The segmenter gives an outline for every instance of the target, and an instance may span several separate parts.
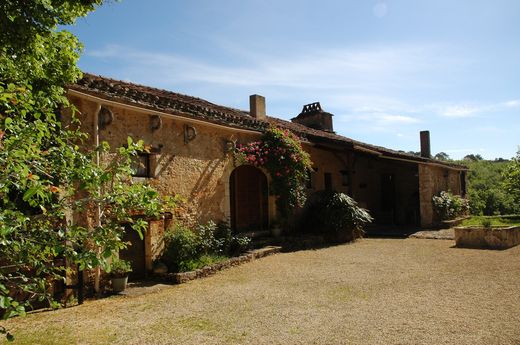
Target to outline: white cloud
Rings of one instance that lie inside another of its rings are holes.
[[[441,115],[448,117],[469,117],[473,116],[477,113],[478,113],[484,110],[483,109],[478,107],[465,105],[451,105],[446,107],[441,111]]]
[[[418,119],[410,116],[399,115],[395,115],[385,114],[386,115],[381,115],[380,120],[388,123],[403,124],[417,123],[420,122]]]
[[[302,89],[311,89],[315,92],[322,90],[347,91],[362,90],[366,92],[383,91],[391,89],[413,87],[417,81],[416,74],[426,69],[430,69],[434,59],[433,48],[428,46],[405,46],[377,48],[339,49],[315,49],[310,52],[296,52],[288,57],[277,54],[234,54],[240,57],[228,63],[214,63],[210,61],[197,60],[178,54],[167,54],[159,52],[140,51],[116,45],[110,45],[101,50],[87,51],[88,56],[102,59],[123,60],[136,75],[146,76],[146,82],[155,85],[164,85],[166,79],[179,82],[196,82],[236,86],[284,87]]]
[[[508,101],[504,103],[505,106],[511,108],[515,108],[520,107],[520,100],[510,100],[512,101]]]
[[[506,110],[504,109],[516,108],[520,107],[520,100],[511,100],[511,101],[491,103],[481,104],[456,104],[441,106],[434,106],[439,114],[446,117],[459,118],[474,117],[480,114],[491,113]]]

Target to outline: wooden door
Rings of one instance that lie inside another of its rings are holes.
[[[129,243],[128,248],[120,250],[119,255],[120,259],[126,260],[130,262],[132,267],[132,271],[129,276],[129,280],[141,280],[146,277],[145,256],[145,247],[144,240],[140,238],[139,234],[134,230],[127,225],[125,228],[125,233],[123,237],[123,241]]]
[[[252,166],[240,166],[233,171],[230,178],[231,212],[231,220],[232,226],[235,231],[253,231],[267,228],[268,218],[267,178],[259,169]]]

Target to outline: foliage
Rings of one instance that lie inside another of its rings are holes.
[[[121,278],[125,277],[129,274],[128,273],[132,272],[132,268],[130,262],[122,259],[120,259],[117,257],[113,257],[107,268],[107,273],[109,273],[110,277],[115,278]]]
[[[331,235],[350,241],[362,236],[364,226],[372,222],[373,219],[368,212],[368,211],[358,206],[356,201],[347,195],[342,193],[327,191],[319,191],[310,196],[304,207],[300,223],[300,228],[307,232]]]
[[[468,197],[470,201],[470,211],[472,215],[482,215],[509,214],[520,213],[520,204],[514,200],[512,192],[504,188],[505,176],[509,163],[508,161],[464,160],[462,163],[468,166],[469,170],[468,175]]]
[[[520,204],[520,149],[515,156],[507,166],[504,172],[505,186],[507,191],[516,202],[516,205]],[[520,213],[520,207],[516,208],[516,212]]]
[[[196,259],[199,255],[199,238],[197,234],[186,227],[178,224],[174,229],[166,232],[164,237],[165,245],[165,249],[160,261],[164,262],[170,271],[181,272],[187,270],[186,263]]]
[[[450,161],[451,159],[449,155],[447,153],[443,152],[438,152],[433,158],[438,160],[445,161]]]
[[[309,154],[303,150],[300,140],[290,131],[274,127],[270,127],[263,135],[260,141],[249,143],[245,145],[238,145],[236,153],[239,159],[246,163],[259,167],[265,168],[270,174],[272,179],[271,188],[271,193],[280,196],[280,206],[282,214],[286,215],[292,207],[302,207],[306,200],[305,187],[308,176],[308,172],[312,167]]]
[[[212,221],[207,222],[209,223],[197,225],[196,229],[192,230],[182,225],[176,225],[174,229],[166,232],[165,237],[165,249],[161,259],[167,266],[170,271],[180,272],[189,271],[204,266],[208,260],[219,260],[223,257],[227,257],[239,254],[246,250],[250,242],[249,238],[242,236],[233,236],[228,225],[224,223],[217,224]]]
[[[520,216],[473,216],[464,220],[461,224],[461,226],[474,226],[485,225],[485,223],[489,223],[491,227],[500,226],[520,226]]]
[[[468,154],[462,159],[465,161],[482,161],[483,159],[483,157],[479,154]]]
[[[18,86],[31,86],[35,92],[35,97],[48,101],[54,106],[65,103],[64,86],[68,83],[74,82],[82,74],[76,65],[81,49],[81,44],[74,35],[65,30],[57,31],[58,25],[69,25],[74,23],[77,17],[84,16],[101,4],[102,0],[87,0],[83,1],[73,0],[34,0],[30,1],[14,0],[3,0],[0,4],[0,57],[0,81],[5,85],[12,83]]]
[[[183,263],[183,269],[179,272],[187,272],[202,268],[206,266],[225,261],[229,258],[226,256],[214,254],[205,254],[195,259],[189,260]]]
[[[112,161],[99,165],[94,164],[96,155],[108,152],[110,148],[105,143],[94,151],[80,150],[81,145],[87,136],[77,129],[81,126],[74,119],[74,111],[66,99],[64,89],[67,84],[75,82],[81,73],[76,64],[81,48],[79,41],[68,31],[57,31],[57,25],[72,24],[78,16],[83,16],[103,2],[99,0],[74,1],[70,0],[35,0],[31,1],[5,0],[0,3],[0,138],[0,314],[5,319],[21,314],[36,301],[46,301],[55,306],[48,289],[54,280],[63,280],[66,272],[64,260],[68,266],[77,265],[83,270],[105,265],[115,251],[123,248],[121,223],[127,222],[142,235],[146,225],[145,220],[136,220],[131,216],[137,213],[152,217],[160,214],[163,204],[156,191],[146,185],[132,184],[130,162],[137,152],[144,149],[142,142],[134,142],[129,138],[127,147],[117,149],[117,156]],[[78,223],[78,215],[99,215],[97,224]],[[73,122],[69,124],[61,122],[61,109],[71,108]]]
[[[442,191],[437,195],[432,197],[433,207],[435,213],[439,216],[441,220],[449,220],[454,219],[460,216],[467,214],[469,210],[469,202],[457,195],[453,195],[451,192]]]
[[[487,229],[490,229],[492,225],[492,224],[491,220],[487,219],[483,219],[482,222],[482,226]]]

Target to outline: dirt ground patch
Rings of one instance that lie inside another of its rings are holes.
[[[7,323],[17,338],[15,344],[282,344],[520,344],[520,247],[499,251],[452,248],[454,241],[411,239],[366,239],[350,245],[343,245],[317,250],[278,254],[218,273],[214,276],[180,285],[164,287],[153,293],[132,297],[118,297],[89,302],[78,307],[30,315]]]

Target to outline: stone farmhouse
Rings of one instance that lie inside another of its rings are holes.
[[[314,171],[309,172],[308,193],[323,190],[334,190],[349,194],[363,207],[368,209],[378,225],[388,225],[429,227],[436,221],[432,208],[432,196],[444,189],[463,196],[466,192],[466,167],[430,159],[429,132],[421,132],[421,157],[360,142],[337,134],[333,130],[333,115],[324,111],[318,102],[307,105],[290,122],[275,117],[267,116],[264,96],[250,95],[250,111],[244,111],[214,104],[198,98],[85,73],[83,79],[68,88],[68,98],[79,108],[83,131],[89,133],[90,146],[106,140],[112,147],[125,145],[127,136],[143,140],[152,152],[138,156],[140,163],[135,178],[145,180],[164,195],[179,194],[188,200],[183,211],[185,217],[200,222],[229,220],[234,229],[266,229],[277,217],[274,196],[269,193],[269,176],[259,169],[248,165],[237,166],[232,153],[234,145],[259,140],[263,130],[272,125],[288,129],[302,138],[304,149],[310,153]],[[152,261],[158,255],[163,231],[170,219],[152,220],[143,242],[138,238],[128,238],[133,244],[126,255],[133,261],[134,273],[143,275],[152,268]]]

